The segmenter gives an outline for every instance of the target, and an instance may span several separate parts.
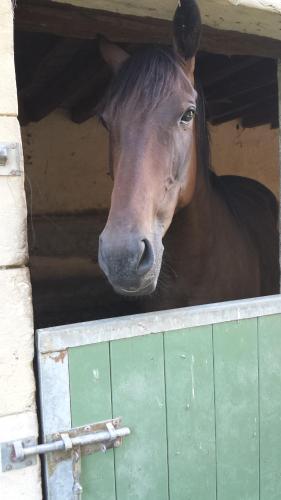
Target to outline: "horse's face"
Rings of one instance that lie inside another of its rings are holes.
[[[116,46],[104,41],[102,49],[105,58],[118,72],[111,88],[101,117],[109,133],[110,157],[110,169],[114,182],[109,217],[105,228],[100,238],[99,263],[116,292],[125,295],[144,295],[152,293],[156,287],[161,267],[163,250],[162,239],[169,227],[177,207],[189,203],[193,195],[195,185],[196,163],[194,141],[194,117],[196,110],[196,92],[193,85],[193,59],[180,60],[176,53],[164,52],[160,49],[143,50],[130,58]]]

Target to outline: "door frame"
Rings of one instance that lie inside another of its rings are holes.
[[[281,295],[271,296],[171,310],[83,323],[41,329],[36,332],[40,391],[40,402],[42,419],[43,441],[48,435],[67,430],[71,428],[71,405],[69,379],[68,349],[111,341],[131,338],[208,325],[281,314]],[[46,459],[44,465],[46,485],[49,494],[48,498],[55,500],[70,500],[72,496],[72,490],[73,480],[71,459],[62,462],[48,475],[48,463]]]

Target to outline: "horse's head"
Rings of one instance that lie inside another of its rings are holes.
[[[189,203],[194,193],[196,172],[196,154],[194,146],[194,122],[197,94],[194,88],[194,57],[199,45],[201,22],[198,7],[193,0],[181,0],[176,11],[174,21],[174,49],[145,48],[130,56],[120,48],[106,41],[101,41],[101,49],[104,59],[114,68],[115,76],[106,98],[101,114],[101,118],[109,133],[110,157],[110,171],[114,180],[110,212],[106,226],[100,238],[99,263],[113,287],[119,294],[140,296],[152,293],[156,288],[162,261],[163,248],[162,239],[170,225],[176,209]]]

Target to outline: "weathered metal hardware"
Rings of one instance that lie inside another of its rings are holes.
[[[0,166],[6,166],[8,159],[8,150],[6,146],[0,145]]]
[[[82,498],[83,488],[80,482],[81,470],[81,450],[80,446],[73,450],[72,457],[72,465],[73,481],[74,479],[73,486],[73,500],[81,500]]]
[[[76,487],[76,499],[82,498],[78,494],[80,482],[79,481],[81,464],[79,464],[81,456],[90,454],[101,451],[105,452],[108,448],[119,447],[122,443],[122,439],[130,434],[130,429],[126,427],[120,428],[121,418],[96,423],[47,436],[46,443],[42,444],[35,444],[35,438],[29,438],[25,440],[5,443],[1,443],[1,452],[2,472],[9,471],[14,469],[27,467],[36,463],[35,456],[49,453],[48,462],[49,467],[53,467],[62,461],[72,458],[74,482],[74,490]],[[79,454],[79,461],[77,457]]]
[[[0,176],[18,176],[22,173],[21,169],[20,160],[20,147],[18,143],[0,143]]]

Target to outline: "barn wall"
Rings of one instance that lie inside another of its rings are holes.
[[[223,174],[240,175],[252,178],[257,180],[269,188],[275,194],[278,199],[279,195],[279,162],[278,139],[278,129],[272,130],[269,125],[248,129],[243,129],[237,121],[232,121],[222,125],[210,128],[212,144],[212,158],[215,171],[221,175]]]
[[[24,181],[23,176],[16,177],[0,176],[0,345],[0,442],[37,435],[37,420],[34,395],[34,378],[32,366],[33,352],[33,318],[29,272],[25,266],[28,254],[26,232],[26,208],[24,188]],[[11,0],[0,0],[0,52],[1,68],[0,91],[0,142],[17,142],[21,145],[20,129],[17,119],[17,100],[14,68],[13,45],[13,16]],[[0,498],[12,500],[39,500],[41,496],[41,488],[39,474],[39,465],[23,470],[0,473]],[[21,167],[23,167],[23,158],[21,153]]]
[[[34,214],[79,212],[97,209],[105,209],[109,204],[112,182],[107,173],[107,133],[99,123],[93,119],[79,125],[72,122],[62,111],[58,110],[39,122],[31,124],[22,128],[23,145],[24,149],[26,173],[28,180],[26,184],[29,211]]]
[[[39,123],[29,125],[22,128],[26,171],[28,177],[27,190],[29,211],[34,214],[50,214],[79,212],[105,209],[109,206],[112,182],[106,174],[107,168],[107,134],[101,126],[93,119],[79,125],[72,123],[61,110],[54,112]],[[267,186],[278,196],[279,192],[278,147],[278,130],[271,130],[269,126],[262,126],[255,129],[247,129],[237,128],[239,122],[233,121],[220,126],[211,127],[213,165],[218,174],[232,174],[248,176],[258,180]]]

